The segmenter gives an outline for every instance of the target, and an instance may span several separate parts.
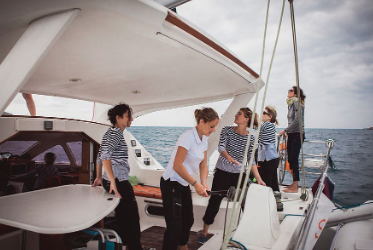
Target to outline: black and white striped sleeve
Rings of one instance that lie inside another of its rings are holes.
[[[218,152],[221,153],[225,151],[226,151],[226,146],[228,134],[227,133],[228,127],[224,127],[221,132],[219,142],[218,148]]]
[[[276,139],[276,129],[274,124],[269,122],[263,122],[262,126],[261,127],[259,138],[259,144],[262,145],[267,145],[275,143]]]
[[[122,135],[116,130],[110,130],[104,135],[101,146],[101,151],[100,158],[102,161],[105,160],[110,160],[113,153],[117,146],[120,142]]]

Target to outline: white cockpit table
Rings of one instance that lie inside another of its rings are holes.
[[[38,233],[45,234],[60,234],[69,233],[85,229],[93,225],[102,219],[117,207],[119,203],[120,199],[115,196],[108,193],[101,187],[97,187],[93,188],[89,185],[79,185],[69,185],[52,188],[44,189],[36,191],[0,197],[0,224],[3,224]]]

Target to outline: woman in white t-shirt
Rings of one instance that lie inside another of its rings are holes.
[[[208,196],[206,190],[210,190],[206,182],[208,173],[207,158],[207,137],[214,132],[219,121],[218,114],[211,108],[195,109],[195,118],[197,122],[197,126],[184,132],[179,138],[166,169],[160,181],[165,218],[167,227],[164,234],[163,245],[163,250],[176,250],[179,245],[181,250],[187,250],[187,243],[189,239],[190,229],[194,223],[193,208],[190,186],[194,187],[197,194],[204,197]],[[198,167],[200,172],[200,183],[190,175],[195,173]]]

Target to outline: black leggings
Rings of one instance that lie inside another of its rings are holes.
[[[115,210],[115,215],[117,223],[117,232],[122,239],[123,245],[127,245],[130,250],[143,250],[140,241],[141,235],[139,219],[138,207],[134,193],[133,189],[129,181],[120,181],[117,179],[115,179],[117,189],[120,194],[122,198],[119,203]],[[110,190],[110,182],[104,179],[103,180],[103,186],[108,193]]]
[[[266,186],[271,187],[273,191],[279,191],[278,181],[277,174],[277,170],[279,162],[279,158],[278,158],[268,161],[259,162],[259,169],[258,167],[259,173],[262,179],[266,184]]]
[[[179,245],[186,245],[188,242],[191,228],[194,222],[193,207],[190,187],[181,185],[178,181],[163,180],[163,176],[160,181],[160,185],[161,189],[165,219],[167,228],[164,234],[163,245],[162,250],[176,250]]]
[[[227,190],[232,186],[237,187],[239,177],[239,173],[232,173],[224,171],[219,169],[215,169],[215,173],[214,176],[211,190],[214,191]],[[211,195],[209,201],[203,220],[205,224],[209,225],[213,224],[215,218],[219,210],[221,202],[224,197],[221,196]],[[241,188],[245,178],[245,174],[243,174],[242,182],[241,183]]]
[[[293,173],[293,181],[298,181],[300,180],[299,175],[299,157],[301,146],[300,133],[289,133],[288,136],[287,153],[288,151],[288,160],[290,165],[290,169],[292,169]]]

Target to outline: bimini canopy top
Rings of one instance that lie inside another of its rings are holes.
[[[190,1],[191,0],[153,0],[164,6],[168,8],[174,8],[183,4]]]
[[[243,93],[252,93],[263,86],[263,82],[257,79],[258,75],[219,43],[168,9],[151,0],[112,0],[108,1],[96,0],[20,0],[0,0],[0,80],[0,97],[10,101],[6,104],[0,105],[0,111],[3,111],[17,92],[31,93],[65,97],[113,105],[122,102],[129,103],[137,114],[141,114],[162,109],[227,99]],[[69,12],[74,12],[59,28],[58,34],[54,34],[54,18]],[[38,57],[34,55],[44,43],[48,44]],[[14,80],[19,74],[25,74],[23,80]],[[26,74],[22,69],[26,63],[30,64]],[[38,39],[42,40],[37,46],[33,44]],[[8,88],[15,88],[11,94]]]

